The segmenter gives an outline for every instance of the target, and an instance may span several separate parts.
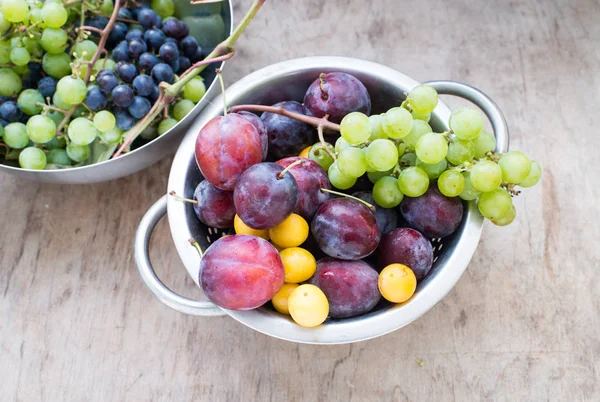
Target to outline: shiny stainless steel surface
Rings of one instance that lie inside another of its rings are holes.
[[[483,220],[474,202],[469,202],[466,207],[462,223],[454,234],[442,239],[433,239],[435,262],[430,275],[419,284],[414,296],[406,303],[379,308],[363,316],[341,320],[330,320],[316,329],[301,328],[289,318],[265,306],[251,311],[224,311],[238,321],[258,331],[278,338],[302,343],[335,344],[354,342],[377,337],[405,326],[429,310],[449,292],[466,269],[479,241]],[[227,98],[230,105],[249,103],[269,104],[288,99],[302,100],[306,88],[321,72],[342,71],[355,75],[365,84],[372,98],[373,113],[379,113],[400,104],[408,91],[419,83],[399,72],[378,64],[362,60],[337,57],[311,57],[287,61],[266,67],[242,79],[228,89]],[[213,315],[214,311],[203,301],[195,307],[192,301],[182,298],[166,288],[157,278],[148,259],[148,240],[155,224],[165,213],[164,196],[145,215],[136,236],[135,245],[136,262],[145,284],[164,303],[178,311],[198,315]],[[178,252],[189,274],[198,283],[200,256],[188,242],[188,238],[195,238],[204,249],[221,236],[221,232],[204,226],[197,220],[190,205],[169,197],[166,202],[171,232]],[[221,99],[216,99],[191,126],[176,155],[171,170],[167,191],[173,191],[191,198],[194,188],[202,178],[195,162],[194,145],[198,131],[211,119],[221,114]],[[503,152],[508,149],[508,129],[501,112],[487,96],[473,87],[452,81],[436,81],[430,83],[442,94],[461,96],[476,103],[490,119],[497,139],[497,150]],[[429,121],[435,131],[446,131],[450,110],[440,101]]]
[[[207,86],[206,95],[196,105],[189,114],[166,133],[152,141],[132,151],[117,158],[91,165],[69,169],[53,170],[39,170],[23,169],[0,164],[0,172],[8,173],[22,179],[61,184],[84,184],[111,180],[132,174],[149,166],[175,151],[189,128],[202,109],[206,107],[214,96],[219,93],[220,89],[214,73],[214,68],[211,64],[206,70],[210,81]],[[205,14],[208,7],[213,7],[213,5],[201,5],[191,6],[187,0],[174,0],[179,10],[186,10],[181,12],[181,18]],[[231,1],[225,0],[222,4],[221,16],[226,27],[219,41],[223,40],[233,31],[233,7]],[[225,63],[223,62],[215,66],[223,67]]]

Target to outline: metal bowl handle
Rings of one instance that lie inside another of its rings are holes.
[[[152,205],[145,214],[140,223],[135,236],[134,249],[135,260],[140,274],[145,285],[162,303],[173,309],[182,313],[199,316],[214,316],[225,315],[225,312],[209,301],[203,301],[193,300],[182,296],[174,292],[162,283],[156,274],[151,264],[149,257],[149,242],[153,231],[156,225],[161,218],[166,215],[167,209],[167,194]]]
[[[508,151],[509,143],[509,131],[506,121],[502,112],[496,103],[487,95],[478,89],[466,84],[454,81],[441,80],[439,81],[429,81],[424,83],[434,88],[440,95],[452,95],[464,98],[470,101],[479,107],[486,115],[489,119],[493,128],[497,144],[496,151],[502,153]]]

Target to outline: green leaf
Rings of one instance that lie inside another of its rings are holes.
[[[90,145],[91,150],[90,157],[85,161],[85,165],[89,165],[99,163],[108,160],[112,156],[119,144],[113,144],[115,145],[108,144],[99,138],[95,138],[97,139]]]

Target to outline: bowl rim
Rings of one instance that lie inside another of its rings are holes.
[[[481,235],[483,220],[474,202],[470,202],[466,204],[463,232],[456,240],[453,251],[445,259],[444,264],[432,279],[423,281],[419,286],[426,284],[422,292],[418,290],[409,301],[392,306],[388,309],[338,321],[332,321],[315,328],[304,328],[280,315],[259,309],[244,311],[235,311],[223,309],[229,316],[255,330],[280,339],[301,343],[316,344],[341,344],[361,341],[381,336],[407,325],[428,311],[445,297],[458,281],[466,269],[475,251]],[[391,68],[370,61],[344,57],[317,56],[288,60],[265,67],[246,76],[228,88],[227,99],[230,105],[234,105],[248,92],[276,78],[295,74],[308,69],[336,70],[366,74],[410,89],[421,83]],[[185,187],[185,173],[192,157],[195,161],[194,145],[198,131],[213,117],[222,115],[222,100],[220,94],[199,116],[189,128],[176,153],[170,172],[167,191],[182,193]],[[200,261],[199,255],[187,242],[192,235],[186,220],[185,204],[168,197],[167,212],[171,234],[180,258],[197,286]],[[451,110],[440,100],[433,113],[442,121],[446,128]]]
[[[21,172],[29,172],[33,174],[48,175],[54,175],[61,174],[58,172],[78,172],[90,170],[95,167],[106,165],[115,160],[125,160],[130,158],[139,151],[153,144],[167,141],[166,139],[170,134],[175,133],[178,128],[186,124],[187,117],[192,114],[196,108],[205,108],[202,104],[202,98],[186,116],[162,135],[134,150],[123,154],[116,159],[110,159],[97,163],[83,166],[67,168],[63,169],[47,170],[26,169],[7,165],[0,163],[0,169],[4,169],[8,172],[14,171]],[[233,5],[233,0],[226,0],[229,10],[230,20],[228,36],[232,34],[235,26],[234,22]],[[210,85],[206,88],[205,97],[209,94],[213,87],[219,85],[217,77],[215,78]],[[222,70],[225,68],[226,61],[221,61],[219,69]]]

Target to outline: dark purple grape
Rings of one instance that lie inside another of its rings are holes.
[[[349,113],[354,112],[361,112],[369,116],[371,108],[371,102],[369,94],[364,85],[356,78],[350,74],[339,72],[331,72],[333,73],[322,74],[311,84],[306,93],[304,100],[305,105],[312,115],[319,117],[329,115],[329,120],[336,123],[340,123],[343,117]]]
[[[184,56],[191,58],[195,55],[199,48],[199,45],[195,37],[190,36],[186,36],[186,37],[182,39],[180,43],[180,47]]]
[[[393,229],[397,227],[398,221],[398,214],[396,208],[383,208],[376,204],[373,198],[371,191],[360,191],[352,194],[353,196],[361,199],[373,205],[376,209],[374,213],[380,231],[382,235],[386,234]]]
[[[128,45],[126,41],[124,41],[120,43],[113,49],[111,56],[112,59],[116,62],[129,62],[128,47]]]
[[[128,112],[127,110],[119,110],[114,114],[116,119],[116,124],[119,129],[124,130],[128,130],[134,126],[136,121],[135,120]]]
[[[347,260],[358,260],[370,255],[378,246],[380,238],[380,232],[374,215],[369,208],[360,202],[346,198],[334,198],[322,204],[313,219],[311,226],[311,232],[324,253],[332,257]]]
[[[155,18],[154,19],[154,27],[160,29],[162,26],[162,17],[161,19],[160,15],[156,14]]]
[[[293,176],[288,172],[281,176],[283,168],[275,163],[263,162],[252,166],[242,173],[235,187],[234,194],[235,209],[238,215],[245,224],[254,229],[266,229],[274,227],[284,221],[293,211],[296,205],[298,197],[298,187]]]
[[[89,19],[86,19],[85,24],[85,25],[89,26],[94,27],[101,30],[105,28],[108,23],[108,18],[100,16],[96,16]],[[92,35],[97,37],[100,35],[96,32],[91,31]],[[77,25],[79,25],[79,20],[77,20]]]
[[[166,40],[166,36],[162,30],[153,28],[148,30],[144,33],[144,38],[147,43],[152,50],[157,50],[164,44]]]
[[[151,75],[154,80],[156,84],[160,84],[160,82],[166,82],[172,84],[174,80],[174,73],[172,69],[168,64],[162,63],[158,63],[153,67],[151,71]]]
[[[462,200],[457,197],[450,198],[442,195],[435,186],[431,186],[424,195],[415,198],[409,197],[405,197],[400,206],[400,211],[403,217],[409,226],[419,231],[429,238],[439,238],[447,236],[453,233],[458,227],[462,220],[463,212],[463,207]]]
[[[160,94],[160,90],[158,86],[156,85],[155,84],[153,88],[151,94],[147,96],[147,99],[149,99],[151,103],[155,103],[158,98],[159,98]]]
[[[0,107],[0,115],[2,118],[10,123],[15,122],[19,122],[24,114],[14,101],[5,101]]]
[[[178,59],[179,57],[179,51],[176,45],[172,43],[167,42],[160,46],[159,53],[160,58],[164,61],[168,63],[172,62]]]
[[[9,123],[9,122],[5,120],[0,118],[0,125],[1,123],[2,127],[6,127]]]
[[[118,12],[117,17],[118,15],[118,18],[128,19],[132,19],[134,18],[130,10],[126,8],[121,7]]]
[[[190,58],[190,59],[192,63],[196,63],[204,59],[205,56],[202,48],[198,48],[198,49]]]
[[[415,274],[417,281],[424,279],[431,269],[433,262],[433,251],[432,246],[429,240],[419,232],[410,228],[397,228],[382,237],[377,253],[379,269],[382,269],[391,264],[398,263],[408,266]]]
[[[141,74],[136,76],[133,81],[132,86],[136,94],[140,96],[147,96],[152,94],[155,84],[152,78],[145,74]]]
[[[143,3],[139,2],[134,4],[136,4],[136,5],[131,11],[133,19],[136,19],[137,21],[137,17],[139,13],[141,10],[150,8],[150,5],[147,3]]]
[[[96,83],[101,91],[107,94],[112,92],[114,88],[118,85],[118,79],[115,73],[111,70],[106,69],[100,71],[96,79]]]
[[[23,89],[33,89],[38,87],[38,82],[42,79],[43,75],[43,68],[41,64],[36,62],[29,62],[27,67],[27,71],[23,75],[21,78],[23,87]]]
[[[176,39],[171,37],[167,37],[165,43],[170,43],[174,44],[179,47],[179,45],[180,41]]]
[[[131,59],[136,60],[145,52],[148,50],[146,43],[143,39],[134,39],[129,42],[128,51],[128,55]]]
[[[152,10],[147,8],[140,10],[137,14],[137,20],[142,27],[147,30],[151,28],[156,25],[156,18],[157,14]]]
[[[356,316],[367,313],[374,308],[381,299],[381,295],[378,288],[378,272],[364,261],[347,261],[330,258],[325,258],[317,261],[317,269],[314,276],[310,279],[310,283],[320,288],[326,296],[329,303],[329,316],[333,318],[344,318]]]
[[[266,160],[267,155],[268,151],[268,135],[264,124],[260,117],[253,113],[246,111],[242,111],[237,113],[250,121],[258,131],[260,137],[263,157],[263,160]]]
[[[185,37],[189,34],[189,29],[186,24],[179,20],[173,17],[169,17],[163,21],[162,29],[167,36],[178,39],[181,39]]]
[[[327,174],[317,163],[309,159],[297,157],[288,157],[275,162],[285,168],[301,159],[302,163],[291,168],[289,171],[293,176],[296,181],[298,188],[298,201],[294,212],[302,216],[308,221],[312,219],[322,203],[326,202],[330,197],[329,193],[321,191],[321,188],[331,189]]]
[[[38,82],[38,91],[42,94],[43,98],[52,97],[56,90],[57,80],[51,77],[48,76],[43,78]]]
[[[228,228],[233,227],[234,218],[236,213],[233,200],[233,192],[221,190],[215,187],[206,180],[199,183],[194,192],[194,200],[199,201],[194,206],[194,211],[199,220],[206,225],[213,228]]]
[[[275,160],[291,156],[296,156],[305,148],[315,142],[315,129],[310,125],[293,119],[288,117],[272,113],[263,113],[261,117],[267,131],[269,139],[269,156]],[[310,115],[307,109],[301,104],[295,101],[283,101],[272,106],[277,107],[282,107],[287,110],[306,115]]]
[[[144,37],[144,33],[138,29],[131,29],[133,30],[129,30],[125,38],[128,42],[134,39],[143,39]]]
[[[174,72],[178,72],[180,68],[179,59],[179,57],[173,61],[167,63],[171,68]]]
[[[113,26],[109,34],[108,38],[108,42],[112,44],[116,44],[122,41],[124,41],[128,32],[128,28],[126,24],[117,20]]]
[[[115,67],[115,71],[118,77],[122,80],[127,83],[131,83],[138,74],[137,69],[134,64],[125,62],[119,62]]]
[[[138,61],[138,66],[139,64],[140,71],[148,73],[150,73],[155,65],[159,63],[159,60],[154,54],[146,52],[141,55]]]
[[[180,56],[178,61],[179,65],[179,67],[177,71],[180,74],[184,72],[190,68],[191,66],[191,62],[187,57],[181,56]]]
[[[148,99],[139,96],[135,96],[132,104],[128,107],[128,111],[131,116],[137,119],[140,119],[146,115],[150,110],[152,105]]]
[[[133,90],[129,86],[121,84],[115,87],[112,92],[111,95],[112,102],[119,107],[126,108],[130,106],[133,102],[135,96]]]
[[[105,93],[97,87],[91,87],[87,92],[85,100],[85,104],[93,111],[98,111],[102,110],[106,108],[108,104],[108,99]]]

